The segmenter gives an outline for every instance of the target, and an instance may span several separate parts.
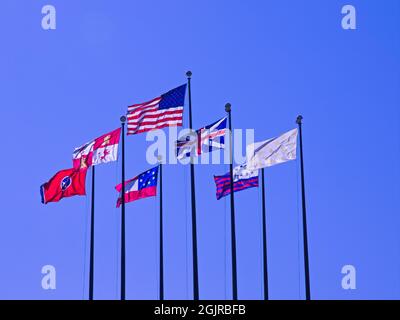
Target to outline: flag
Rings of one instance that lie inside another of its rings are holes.
[[[97,165],[102,163],[106,163],[114,161],[117,161],[118,153],[118,149],[121,132],[121,127],[96,139],[80,147],[75,149],[73,153],[73,167],[77,169],[85,169],[93,165]]]
[[[132,179],[125,182],[125,203],[126,203],[149,197],[156,196],[157,192],[157,188],[158,166],[144,172]],[[116,185],[116,190],[121,193],[117,202],[117,207],[119,207],[122,203],[121,190],[122,192],[122,184]]]
[[[260,169],[266,167],[268,167],[285,162],[296,159],[296,152],[298,128],[289,131],[278,137],[274,138],[261,142],[254,143],[247,146],[246,151],[247,160],[248,168],[255,169]]]
[[[178,126],[182,126],[183,118],[183,108],[185,99],[186,87],[186,83],[150,101],[128,107],[128,115],[127,113],[128,125],[127,134],[130,135],[141,133],[166,127]]]
[[[182,159],[186,157],[190,157],[192,150],[196,149],[196,155],[198,156],[202,154],[202,153],[211,152],[218,149],[224,149],[225,145],[225,138],[227,123],[227,117],[225,117],[212,124],[204,127],[200,129],[195,132],[195,138],[193,139],[193,134],[187,135],[181,138],[176,141],[177,153],[177,158]]]
[[[258,182],[258,170],[249,170],[246,165],[246,164],[233,168],[233,179],[234,183],[233,184],[234,192],[241,191],[249,188],[258,187],[259,183]],[[218,200],[230,194],[231,193],[230,184],[231,179],[230,178],[230,173],[220,176],[214,176],[214,180],[216,185],[216,196]]]
[[[60,171],[53,176],[47,183],[43,184],[40,188],[42,203],[46,204],[50,202],[59,202],[62,198],[71,197],[77,195],[86,195],[85,189],[85,185],[86,177],[87,170],[78,170],[73,168],[69,169]]]

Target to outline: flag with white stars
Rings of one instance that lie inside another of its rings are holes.
[[[125,182],[125,203],[126,203],[149,197],[156,196],[157,190],[158,166],[144,172],[132,179]],[[122,184],[116,185],[116,189],[120,194],[119,198],[117,202],[117,208],[122,204],[122,197],[121,193],[122,189]]]

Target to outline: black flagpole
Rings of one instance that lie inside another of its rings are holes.
[[[268,283],[268,274],[267,253],[267,246],[266,225],[266,216],[265,185],[265,179],[264,168],[261,169],[262,175],[262,212],[263,216],[262,220],[263,226],[263,264],[264,296],[264,300],[269,300]]]
[[[228,114],[229,120],[230,142],[230,189],[231,211],[231,238],[232,260],[232,284],[233,300],[238,300],[237,289],[237,277],[236,254],[236,242],[235,219],[234,195],[233,171],[233,143],[232,132],[231,109],[231,104],[227,103],[225,106],[225,110]]]
[[[309,267],[308,246],[307,228],[306,213],[306,202],[305,193],[304,170],[303,148],[302,135],[302,120],[303,118],[300,114],[297,118],[296,122],[298,125],[299,130],[300,146],[300,150],[301,172],[301,178],[302,200],[302,205],[303,225],[304,257],[305,278],[306,296],[306,300],[311,300],[310,287]]]
[[[122,130],[122,177],[121,200],[121,204],[122,202],[121,209],[121,289],[121,300],[125,300],[125,243],[125,126],[126,118],[124,115],[120,118]]]
[[[195,187],[195,178],[194,169],[193,158],[191,158],[190,168],[191,176],[191,195],[192,217],[192,241],[193,255],[192,253],[193,259],[193,300],[199,300],[198,270],[197,249],[197,233],[196,210]],[[191,87],[191,80],[192,72],[188,71],[186,75],[188,79],[189,108],[189,126],[191,130],[193,129],[192,118],[192,110]]]
[[[159,158],[159,173],[160,179],[159,181],[160,185],[159,189],[160,193],[159,197],[160,215],[160,223],[159,221],[160,227],[160,258],[160,284],[159,291],[160,289],[159,297],[160,295],[160,300],[164,300],[164,281],[163,260],[163,210],[162,179],[162,160],[163,159]]]
[[[91,231],[90,240],[90,262],[89,281],[89,300],[93,300],[94,278],[94,214],[95,192],[95,166],[92,165],[92,187],[91,208],[91,228],[90,233]]]

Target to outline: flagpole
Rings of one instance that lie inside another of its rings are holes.
[[[232,260],[232,292],[233,300],[238,300],[237,289],[237,276],[236,253],[236,242],[235,219],[234,195],[233,171],[233,145],[232,132],[231,109],[231,104],[228,102],[225,106],[225,110],[228,114],[229,121],[230,143],[230,193],[231,215],[231,238]]]
[[[125,263],[126,265],[125,248],[125,127],[126,117],[122,116],[120,119],[121,123],[122,133],[122,177],[121,200],[121,289],[121,300],[125,300]]]
[[[89,300],[93,300],[94,282],[94,217],[95,195],[95,167],[96,166],[92,165],[92,185],[91,206],[91,228],[90,233],[91,231],[90,240],[90,262],[89,281]]]
[[[262,212],[263,216],[262,220],[263,226],[263,269],[264,291],[264,300],[269,300],[268,283],[268,274],[267,253],[267,246],[266,225],[266,211],[265,190],[265,179],[264,168],[261,169],[262,177]]]
[[[303,118],[300,114],[297,118],[296,122],[298,125],[299,130],[300,146],[301,181],[302,199],[302,206],[303,228],[303,236],[304,258],[305,278],[306,300],[311,300],[310,286],[309,267],[308,244],[307,230],[306,209],[305,187],[304,176],[304,165],[303,152],[302,129],[302,120]]]
[[[159,189],[160,193],[159,197],[160,217],[159,227],[160,227],[160,258],[160,284],[159,291],[160,289],[159,296],[161,301],[164,300],[164,283],[163,256],[163,197],[162,190],[163,192],[162,184],[163,180],[162,179],[162,160],[160,156],[159,158],[159,171],[160,179],[159,181],[160,185]]]
[[[197,232],[196,209],[195,186],[195,176],[193,158],[191,155],[190,171],[191,175],[191,195],[192,217],[192,248],[193,254],[192,252],[193,260],[193,300],[199,300],[199,295],[198,272],[197,245]],[[189,126],[191,130],[193,129],[192,116],[192,110],[191,87],[191,80],[192,72],[188,71],[186,74],[188,81],[189,108]]]

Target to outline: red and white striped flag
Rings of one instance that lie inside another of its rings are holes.
[[[177,126],[182,126],[183,120],[183,109],[185,98],[186,88],[186,84],[184,84],[146,103],[131,105],[128,109],[127,120],[128,118],[128,127],[127,134],[130,135],[141,133],[166,127]]]

